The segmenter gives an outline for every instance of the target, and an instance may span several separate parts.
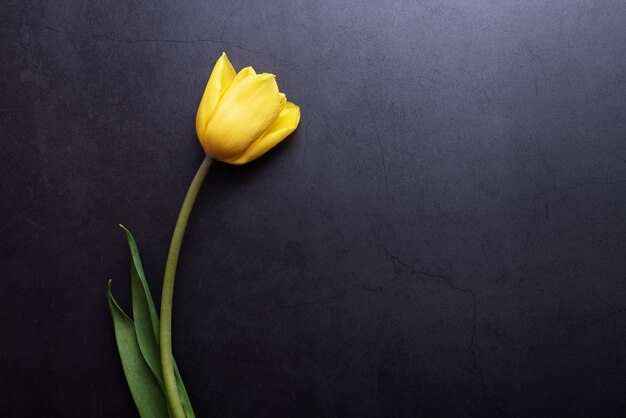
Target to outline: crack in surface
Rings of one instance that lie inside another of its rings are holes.
[[[224,20],[220,36],[220,42],[225,42],[224,39],[225,34],[227,25],[236,12],[240,11],[243,7],[244,1],[242,0],[237,7],[234,8],[231,12]]]
[[[127,38],[110,36],[103,33],[88,33],[68,30],[56,28],[43,23],[19,22],[19,25],[41,29],[63,35],[76,37],[84,39],[99,40],[103,40],[111,42],[131,44],[154,43],[189,44],[207,43],[227,46],[247,52],[255,55],[264,56],[273,60],[279,63],[298,70],[303,71],[299,66],[291,62],[279,59],[270,54],[248,48],[242,45],[223,40],[224,32],[220,39],[204,38],[183,39],[171,38]]]
[[[469,295],[471,299],[472,322],[469,341],[466,350],[471,355],[471,366],[472,380],[477,379],[484,400],[500,413],[503,413],[503,409],[498,404],[490,395],[485,383],[485,379],[477,364],[478,351],[476,347],[478,323],[478,310],[477,301],[478,293],[487,287],[496,283],[506,278],[509,274],[505,271],[500,274],[496,280],[489,280],[476,289],[460,287],[454,283],[454,278],[439,274],[435,274],[424,270],[415,268],[415,266],[403,260],[399,257],[393,254],[386,247],[382,246],[380,248],[384,251],[391,260],[408,269],[411,273],[416,274],[437,280],[455,291]],[[512,271],[516,272],[524,268],[524,265]]]
[[[229,322],[228,326],[240,321],[270,314],[281,311],[286,311],[311,306],[318,305],[323,303],[340,297],[361,286],[359,285],[352,285],[347,288],[326,297],[301,302],[289,305],[281,305],[272,307],[265,310],[252,313],[241,317],[235,318]]]

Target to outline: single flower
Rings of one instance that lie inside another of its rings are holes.
[[[175,279],[182,244],[187,225],[196,197],[214,159],[233,164],[244,164],[257,158],[276,145],[297,128],[300,118],[300,107],[287,101],[285,95],[279,92],[274,75],[265,73],[257,75],[251,67],[244,68],[237,74],[224,53],[216,63],[208,82],[197,113],[196,124],[197,134],[206,154],[191,183],[182,204],[172,237],[165,267],[159,317],[151,297],[140,261],[136,243],[130,232],[126,231],[132,258],[131,278],[133,294],[133,321],[124,313],[114,300],[109,287],[108,297],[118,348],[131,393],[141,416],[155,418],[195,418],[190,400],[173,357],[172,336],[172,311]]]
[[[196,121],[196,129],[198,137],[206,153],[213,158],[227,163],[239,165],[249,162],[261,156],[285,138],[297,128],[300,118],[300,110],[298,106],[286,100],[286,96],[279,91],[274,75],[266,73],[257,74],[252,67],[246,67],[237,74],[224,52],[216,63],[206,87],[197,112]]]

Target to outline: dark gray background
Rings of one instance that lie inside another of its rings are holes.
[[[201,192],[186,236],[175,294],[174,349],[198,416],[327,417],[616,416],[626,408],[626,8],[623,0],[278,1],[274,2],[45,1],[3,1],[0,11],[2,67],[0,83],[0,201],[2,416],[136,416],[121,368],[105,299],[105,283],[110,277],[120,304],[129,309],[128,251],[118,223],[126,224],[137,238],[153,293],[158,299],[168,243],[182,198],[203,154],[194,133],[195,110],[215,60],[226,50],[237,70],[247,65],[276,74],[282,91],[303,109],[299,130],[262,159],[241,168],[215,164]]]

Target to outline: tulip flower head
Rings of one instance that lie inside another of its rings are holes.
[[[293,103],[287,101],[285,95],[279,91],[274,75],[266,73],[257,74],[252,67],[246,67],[237,74],[224,52],[216,63],[206,87],[197,112],[196,121],[196,131],[201,144],[207,154],[213,158],[227,163],[239,165],[249,162],[261,156],[285,138],[297,128],[300,118],[300,108]]]

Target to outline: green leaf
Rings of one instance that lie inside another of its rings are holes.
[[[125,232],[132,258],[131,265],[131,282],[133,313],[135,329],[140,349],[147,363],[161,388],[164,389],[159,345],[160,336],[158,315],[143,269],[136,241],[128,229],[121,225],[120,226]],[[177,366],[174,361],[174,366],[181,402],[187,418],[195,418],[188,394],[185,388]]]
[[[133,322],[121,309],[111,294],[111,282],[109,281],[107,288],[107,294],[109,306],[112,315],[116,340],[124,372],[133,398],[141,418],[168,418],[169,416],[166,399],[152,372],[144,359],[139,346]]]
[[[175,360],[173,361],[175,374],[182,406],[187,418],[195,418],[195,414],[191,405],[189,397],[184,385],[177,365]]]
[[[132,258],[131,263],[131,278],[132,300],[133,317],[137,338],[141,352],[148,365],[152,371],[162,389],[163,387],[163,380],[159,346],[159,321],[156,309],[145,277],[136,242],[129,230],[120,224],[120,227],[125,231]]]

